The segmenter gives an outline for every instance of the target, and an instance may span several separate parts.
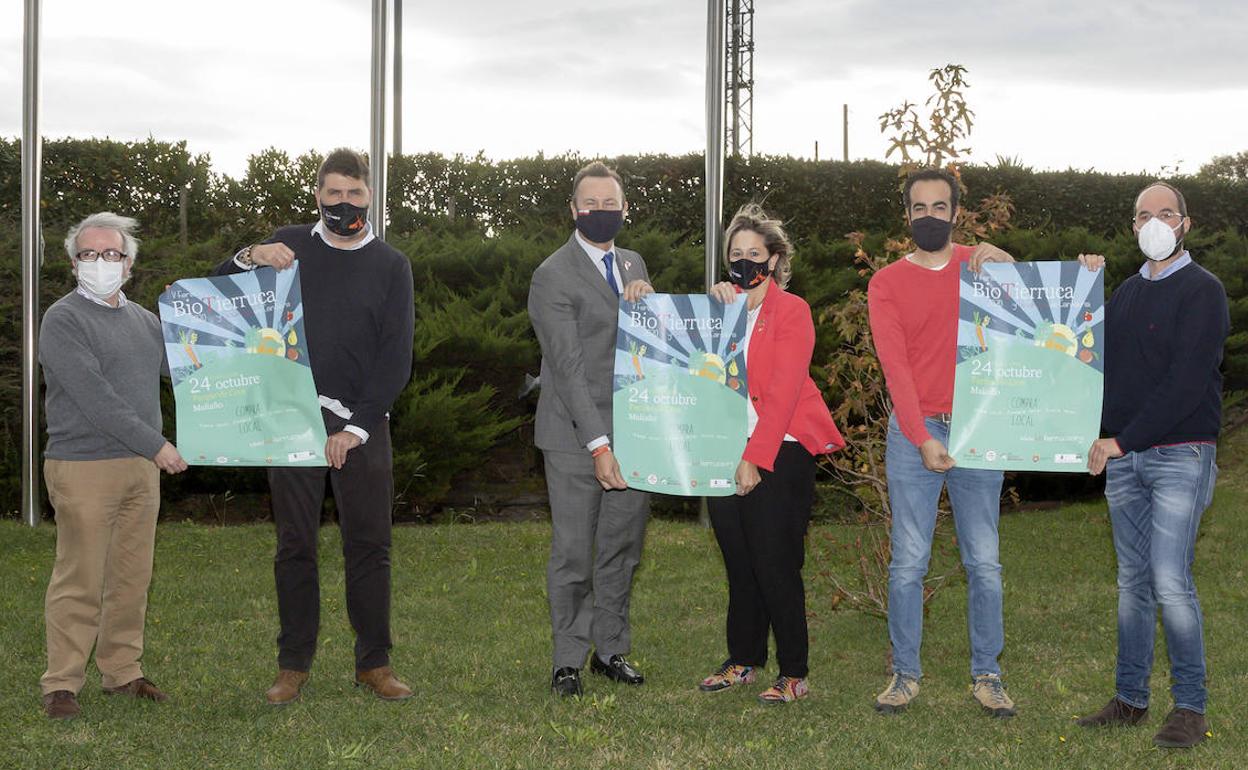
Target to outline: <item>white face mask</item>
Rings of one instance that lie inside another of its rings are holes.
[[[110,262],[98,257],[94,262],[77,262],[77,275],[79,284],[88,292],[101,299],[107,299],[115,294],[125,281],[125,260],[117,262]]]
[[[1138,243],[1142,252],[1149,260],[1162,261],[1169,258],[1175,251],[1177,244],[1177,239],[1174,229],[1154,217],[1147,222],[1140,230],[1138,234]]]

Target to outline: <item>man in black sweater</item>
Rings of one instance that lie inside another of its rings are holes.
[[[1153,741],[1160,747],[1191,747],[1206,738],[1206,678],[1202,614],[1191,571],[1200,518],[1212,500],[1217,470],[1214,457],[1221,424],[1221,355],[1229,330],[1228,302],[1220,279],[1192,261],[1182,242],[1191,225],[1183,195],[1174,187],[1158,181],[1137,195],[1133,227],[1147,262],[1116,289],[1106,307],[1103,437],[1089,448],[1089,472],[1107,471],[1106,492],[1118,565],[1118,648],[1115,697],[1100,711],[1078,721],[1082,726],[1137,725],[1147,717],[1157,611],[1160,604],[1171,668],[1174,708]]]
[[[306,343],[328,437],[325,453],[329,467],[270,468],[269,477],[278,540],[275,573],[281,627],[277,679],[265,696],[271,705],[284,705],[298,698],[310,670],[319,628],[318,534],[327,474],[337,503],[345,562],[347,611],[355,633],[356,681],[387,701],[408,698],[413,692],[390,670],[390,558],[393,475],[388,414],[411,375],[414,316],[412,272],[407,257],[374,236],[366,215],[371,201],[367,160],[350,149],[337,149],[328,155],[318,171],[316,195],[320,218],[316,224],[282,227],[264,243],[246,247],[218,267],[217,274],[234,273],[265,265],[284,270],[299,259]]]

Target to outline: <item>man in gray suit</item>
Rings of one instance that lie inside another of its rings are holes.
[[[641,255],[613,245],[628,208],[618,173],[597,161],[576,173],[570,206],[577,229],[567,243],[543,261],[532,277],[527,308],[542,351],[541,388],[536,417],[535,444],[543,451],[553,527],[547,582],[552,624],[553,660],[552,690],[562,696],[581,695],[580,671],[592,646],[591,671],[623,683],[641,685],[643,678],[624,657],[630,651],[629,600],[633,575],[640,558],[649,503],[646,493],[628,489],[611,449],[613,376],[619,300],[634,301],[652,291]]]

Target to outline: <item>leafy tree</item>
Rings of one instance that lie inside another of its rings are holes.
[[[1197,176],[1205,178],[1216,179],[1234,182],[1248,182],[1248,151],[1242,151],[1233,155],[1216,156],[1200,168]]]

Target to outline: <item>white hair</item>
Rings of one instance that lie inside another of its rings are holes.
[[[139,227],[137,220],[110,212],[98,212],[88,216],[70,229],[65,240],[65,248],[71,260],[75,258],[78,252],[77,239],[83,230],[90,228],[97,228],[114,230],[121,235],[123,243],[123,251],[127,257],[133,259],[137,256],[139,241],[132,233]]]

